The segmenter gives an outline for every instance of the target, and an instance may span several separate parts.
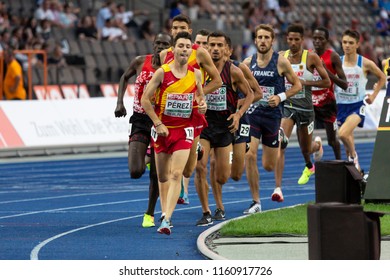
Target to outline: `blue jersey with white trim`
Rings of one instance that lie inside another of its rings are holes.
[[[285,92],[284,76],[279,75],[277,66],[279,54],[273,51],[272,57],[270,61],[266,67],[259,67],[257,63],[257,54],[253,55],[250,64],[250,69],[253,75],[257,81],[261,88],[263,93],[263,98],[256,102],[252,104],[247,111],[248,114],[259,113],[263,115],[271,116],[277,118],[282,118],[282,103],[277,107],[270,107],[268,103],[269,98],[273,95],[276,95],[280,93]]]

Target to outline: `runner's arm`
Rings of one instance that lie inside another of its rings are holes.
[[[198,48],[196,53],[197,57],[198,64],[204,69],[209,76],[211,80],[203,89],[205,95],[206,94],[213,92],[219,88],[220,88],[222,84],[222,80],[220,76],[220,74],[213,62],[208,51],[203,48]]]

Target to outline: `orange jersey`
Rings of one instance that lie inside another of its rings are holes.
[[[164,77],[162,82],[155,95],[156,97],[155,105],[154,109],[159,118],[167,128],[174,128],[191,126],[192,114],[195,98],[195,94],[197,90],[195,72],[194,68],[188,64],[188,70],[186,76],[179,78],[175,77],[170,68],[169,64],[165,64],[160,67],[164,70]]]

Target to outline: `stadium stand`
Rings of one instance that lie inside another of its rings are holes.
[[[301,21],[309,30],[317,15],[323,16],[330,13],[330,26],[332,35],[335,40],[335,48],[343,31],[354,23],[360,32],[366,31],[372,34],[372,45],[376,40],[375,25],[377,14],[371,11],[367,1],[359,0],[344,1],[340,0],[310,0],[288,1],[244,0],[209,0],[213,13],[205,12],[193,13],[193,7],[187,7],[189,1],[179,1],[182,12],[193,15],[193,33],[205,27],[212,30],[223,29],[231,38],[234,46],[246,47],[252,43],[251,32],[249,28],[247,11],[251,9],[259,9],[263,16],[269,2],[289,4],[288,8],[276,6],[275,16],[279,32],[278,37],[280,50],[285,47],[284,28],[290,22]],[[137,55],[152,53],[152,41],[138,39],[138,31],[136,27],[129,27],[126,31],[129,39],[122,41],[113,41],[89,39],[81,39],[76,37],[77,21],[75,26],[66,28],[54,22],[51,28],[49,40],[42,40],[46,43],[48,53],[56,43],[61,43],[67,64],[66,68],[58,69],[54,66],[48,67],[48,81],[49,85],[74,84],[85,84],[89,89],[93,89],[91,96],[103,96],[98,86],[103,83],[117,84],[120,77],[127,67],[130,61]],[[140,25],[144,20],[149,19],[154,22],[155,33],[160,32],[169,16],[169,6],[172,1],[133,0],[135,1],[115,0],[117,4],[122,3],[126,6],[126,10],[147,10],[148,14],[135,19]],[[10,28],[0,26],[2,39],[6,39],[7,30],[11,33],[13,29],[23,25],[26,37],[27,23],[38,7],[34,5],[34,1],[12,0],[3,1],[6,10],[1,12],[6,14],[11,24]],[[76,15],[79,20],[85,15],[89,15],[95,18],[104,1],[96,0],[72,0],[68,1],[54,0],[45,0],[51,3],[71,4]],[[35,65],[32,70],[32,85],[43,85],[43,72],[39,65]],[[390,56],[390,36],[383,37],[383,53],[379,59]],[[24,48],[30,48],[30,42],[26,39],[18,44],[19,49]],[[29,38],[33,42],[37,39]],[[3,40],[2,46],[7,43]],[[30,30],[35,34],[36,30]]]

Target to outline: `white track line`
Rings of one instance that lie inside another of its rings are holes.
[[[30,254],[30,260],[39,260],[38,256],[41,249],[49,243],[64,236],[83,230],[98,226],[104,225],[120,221],[128,220],[136,218],[143,217],[143,213],[142,214],[129,217],[110,220],[94,224],[89,225],[71,230],[66,232],[61,233],[43,241],[33,248]],[[176,212],[182,211],[186,211],[194,209],[201,208],[201,205],[195,206],[175,209]],[[226,205],[230,204],[234,204],[251,201],[251,199],[246,199],[244,200],[240,200],[223,203]],[[291,197],[311,195],[314,193],[312,192],[310,193],[287,195],[284,197]],[[262,198],[261,200],[269,200],[270,197],[266,198]],[[157,214],[162,213],[159,211],[154,213]],[[215,206],[215,204],[211,204],[208,206]]]

